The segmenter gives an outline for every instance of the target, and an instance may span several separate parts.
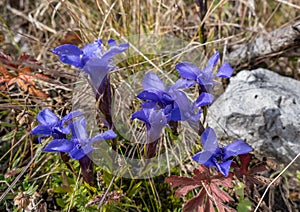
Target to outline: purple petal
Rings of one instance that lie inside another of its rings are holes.
[[[220,68],[217,74],[216,75],[217,77],[226,78],[230,78],[232,76],[233,72],[233,70],[229,63],[225,62],[224,62]]]
[[[89,139],[89,138],[86,131],[86,121],[85,117],[81,117],[71,123],[72,137],[73,139],[77,139],[81,141],[84,141]]]
[[[179,109],[181,114],[181,118],[180,120],[184,121],[190,118],[195,112],[193,107],[190,103],[185,93],[181,91],[177,90],[173,90],[171,94],[174,99],[174,100],[176,103],[176,105]],[[174,115],[175,114],[171,115],[174,116]],[[177,111],[176,113],[178,113]]]
[[[137,119],[138,119],[146,123],[149,123],[148,119],[150,118],[148,117],[147,117],[144,111],[145,110],[140,110],[132,114],[132,120]]]
[[[70,133],[70,126],[68,125],[65,127],[62,126],[64,125],[59,125],[61,126],[57,126],[52,129],[53,130],[55,130],[61,133],[66,135]]]
[[[209,60],[206,67],[204,68],[203,72],[207,73],[211,73],[212,75],[213,70],[217,63],[220,57],[218,50]]]
[[[176,107],[178,108],[175,108],[170,111],[171,115],[170,120],[173,121],[182,121],[182,118],[180,108]]]
[[[182,78],[192,80],[196,80],[197,77],[201,71],[197,66],[192,63],[188,62],[184,62],[177,64],[175,67],[178,71]]]
[[[204,150],[209,151],[213,153],[214,153],[218,150],[219,146],[218,145],[218,141],[215,133],[213,129],[209,127],[208,128],[207,127],[203,133],[202,132],[201,139]]]
[[[154,73],[152,72],[150,72],[146,74],[144,78],[142,83],[144,90],[155,89],[155,90],[166,91],[166,87],[159,77]]]
[[[52,132],[52,130],[49,126],[39,125],[37,126],[33,129],[32,130],[30,133],[30,134],[34,134],[35,135],[39,134],[47,136],[50,136]]]
[[[156,102],[158,102],[162,99],[160,97],[162,96],[162,92],[155,90],[144,90],[138,94],[137,97],[142,100],[148,100]]]
[[[202,72],[198,75],[197,80],[198,84],[206,86],[213,86],[218,83],[216,83],[213,81],[214,77],[212,74],[213,73],[207,72]]]
[[[253,150],[248,144],[241,140],[238,140],[228,145],[223,148],[224,154],[223,160],[224,159],[225,160],[233,156],[236,156],[241,154],[245,154],[251,152]]]
[[[92,138],[91,142],[94,143],[92,142],[103,140],[108,140],[116,138],[116,136],[117,136],[113,130],[107,130],[109,131],[105,131],[104,133],[99,134]]]
[[[46,108],[39,112],[39,114],[37,116],[38,121],[43,125],[52,125],[56,124],[59,120],[57,116],[47,108]]]
[[[147,142],[152,142],[157,140],[160,136],[162,130],[167,124],[167,119],[165,115],[163,110],[155,111],[153,108],[150,112],[149,119],[150,128],[148,132],[148,135]]]
[[[188,80],[184,79],[180,79],[176,81],[174,85],[169,88],[172,89],[180,89],[192,87],[195,83],[195,81]]]
[[[80,56],[72,55],[64,55],[60,56],[61,63],[62,62],[66,64],[71,65],[78,68],[83,68],[83,64],[81,60]]]
[[[74,55],[79,56],[83,53],[82,50],[80,50],[77,46],[70,44],[65,44],[60,46],[59,46],[51,50],[51,52],[60,56],[63,55]]]
[[[192,155],[192,159],[197,162],[201,164],[205,164],[208,167],[215,165],[214,164],[210,162],[213,155],[213,153],[209,151],[203,151],[196,153],[193,157]]]
[[[102,54],[102,50],[101,48],[102,42],[101,40],[97,40],[92,43],[87,44],[87,45],[82,48],[83,54],[86,58],[85,59],[86,61],[85,62],[89,59],[93,57],[98,54],[99,54],[100,57]]]
[[[72,141],[65,139],[54,139],[45,147],[43,151],[48,152],[70,152],[74,147],[74,143]]]
[[[50,51],[60,56],[60,60],[64,63],[75,66],[76,67],[82,68],[81,57],[80,57],[83,53],[77,46],[71,44],[67,44],[60,46]]]
[[[80,149],[76,147],[71,151],[69,152],[71,153],[69,153],[72,159],[77,160],[78,160],[84,157],[86,154],[83,149]]]
[[[117,46],[113,46],[103,54],[102,59],[107,60],[107,61],[111,59],[114,56],[125,51],[129,48],[129,44],[127,43],[122,43]]]
[[[89,74],[92,84],[93,88],[97,91],[100,86],[102,82],[110,71],[114,69],[114,67],[109,65],[108,61],[106,61],[101,58],[100,58],[96,57],[98,58],[93,58],[88,61],[85,65],[83,69],[85,72]]]
[[[219,172],[225,176],[226,177],[228,177],[230,168],[232,161],[233,160],[230,160],[226,161],[222,163],[216,164],[216,166]]]
[[[109,38],[108,43],[111,47],[116,46],[116,41],[114,39],[110,39]]]
[[[142,102],[141,104],[142,108],[147,109],[153,109],[151,108],[155,109],[158,109],[156,102],[152,101],[148,101],[146,102]]]
[[[203,91],[197,99],[195,103],[195,108],[204,106],[209,105],[213,102],[214,98],[215,97],[211,94],[204,92]]]
[[[73,111],[68,114],[67,115],[63,117],[61,121],[62,125],[64,125],[64,123],[74,118],[83,114],[81,111],[77,110],[75,111]]]

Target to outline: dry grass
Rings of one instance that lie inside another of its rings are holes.
[[[168,82],[174,81],[174,67],[177,61],[190,59],[200,66],[204,65],[207,57],[217,50],[224,54],[242,44],[249,42],[262,34],[292,23],[300,18],[300,9],[298,0],[218,0],[210,1],[203,20],[199,19],[203,11],[193,1],[173,0],[132,0],[128,1],[116,0],[74,1],[60,0],[41,0],[37,1],[23,0],[7,0],[0,3],[0,47],[2,52],[17,58],[23,53],[31,55],[38,60],[39,64],[35,72],[42,73],[49,76],[49,80],[36,79],[41,87],[49,94],[49,98],[43,100],[35,98],[15,88],[0,92],[0,116],[2,120],[0,125],[1,147],[0,151],[2,168],[1,173],[17,170],[12,176],[17,176],[25,166],[26,177],[32,180],[45,179],[42,189],[46,186],[51,175],[57,172],[57,168],[51,168],[48,174],[36,176],[42,166],[49,165],[44,161],[52,159],[49,155],[37,156],[37,146],[28,134],[32,127],[34,117],[41,107],[49,107],[61,115],[65,114],[72,109],[72,89],[78,84],[76,71],[68,66],[62,65],[54,55],[49,52],[50,49],[59,45],[66,39],[66,34],[71,31],[79,35],[81,39],[79,46],[101,37],[105,42],[111,37],[123,42],[128,40],[135,49],[130,53],[132,57],[125,60],[120,59],[120,67],[127,67],[120,70],[120,74],[115,75],[116,84],[126,80],[133,74],[145,70],[152,70],[158,73]],[[284,52],[287,54],[254,64],[249,64],[248,69],[263,66],[274,70],[282,74],[300,79],[299,55],[293,52]],[[167,37],[180,39],[176,45],[172,46],[165,40],[156,41],[152,44],[146,39],[150,35],[157,36],[161,39]],[[188,173],[189,169],[181,164],[182,172]],[[17,192],[17,188],[13,187],[14,193],[8,194],[14,197]],[[155,48],[164,53],[157,56]],[[128,118],[128,114],[120,114],[122,118]],[[174,50],[179,47],[183,49],[179,53]],[[138,134],[134,139],[139,139],[143,134]],[[153,187],[153,192],[160,200]],[[128,129],[135,133],[136,129]],[[164,70],[170,70],[167,75]],[[167,145],[167,140],[161,148]],[[21,118],[26,121],[20,123]],[[32,164],[26,166],[31,160]],[[54,167],[58,166],[57,162]]]

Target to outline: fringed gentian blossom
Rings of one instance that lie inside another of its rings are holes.
[[[118,54],[127,50],[130,44],[126,43],[122,43],[117,46],[115,40],[111,39],[107,43],[111,46],[105,53],[102,49],[102,41],[103,40],[99,39],[91,43],[88,44],[81,49],[76,46],[72,44],[66,44],[57,47],[51,50],[51,51],[59,56],[62,62],[76,67],[81,69],[85,72],[89,74],[94,88],[98,89],[101,83],[109,71],[113,70],[116,66],[111,65],[112,60],[114,56]]]
[[[72,159],[79,160],[93,151],[93,149],[91,145],[96,141],[115,139],[116,135],[112,130],[109,130],[101,134],[99,134],[92,138],[89,138],[86,131],[86,121],[84,117],[81,117],[71,123],[71,130],[72,134],[71,139],[55,139],[50,142],[44,149],[45,152],[68,152]]]
[[[99,39],[92,43],[88,44],[81,49],[74,45],[70,44],[65,44],[56,48],[50,51],[60,56],[60,60],[65,63],[76,67],[81,69],[88,74],[91,84],[96,96],[96,100],[99,106],[99,110],[101,111],[105,118],[104,122],[107,127],[111,129],[113,128],[113,125],[111,115],[111,108],[112,96],[110,82],[108,74],[111,70],[117,68],[111,64],[114,56],[118,54],[127,50],[130,44],[126,43],[122,43],[117,46],[115,40],[112,39],[108,41],[110,48],[106,51],[102,51],[102,40]]]
[[[217,138],[213,128],[207,127],[201,136],[202,145],[204,150],[198,153],[197,153],[192,157],[195,161],[204,165],[208,167],[216,167],[218,171],[222,174],[227,177],[229,173],[230,167],[233,160],[232,156],[235,156],[248,153],[252,151],[252,148],[242,140],[238,140],[222,148],[219,147]]]
[[[43,135],[38,138],[39,143],[40,141],[41,143],[41,139],[48,136],[52,136],[55,139],[61,139],[66,137],[66,135],[70,133],[70,125],[69,121],[75,117],[82,115],[82,111],[75,111],[71,112],[67,115],[60,119],[52,112],[47,108],[46,108],[44,109],[38,113],[37,118],[39,125],[34,128],[30,133],[36,135]]]
[[[196,105],[199,106],[204,106],[212,103],[213,99],[214,99],[213,95],[209,94],[212,92],[213,85],[214,87],[217,83],[213,80],[217,77],[224,78],[230,78],[233,72],[233,70],[231,66],[226,62],[223,63],[217,73],[215,77],[213,74],[213,71],[220,57],[219,53],[217,51],[209,60],[207,66],[202,70],[192,63],[188,62],[182,62],[176,65],[176,69],[177,69],[182,78],[189,80],[192,82],[190,85],[195,85],[193,84],[198,83],[200,87],[201,93],[205,93],[201,95],[200,95],[198,99],[196,101]]]

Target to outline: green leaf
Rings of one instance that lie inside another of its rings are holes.
[[[57,205],[58,205],[63,208],[65,207],[65,201],[61,198],[56,198],[56,201]]]
[[[238,203],[237,210],[239,212],[246,212],[251,211],[251,203],[249,199],[247,198],[244,199]]]
[[[141,182],[136,183],[128,192],[127,196],[131,198],[132,198],[143,188],[140,187],[143,182],[144,181],[139,181]]]
[[[12,131],[2,137],[1,140],[4,141],[8,141],[13,139],[14,135],[14,133],[16,132]],[[16,138],[19,138],[25,133],[21,132],[17,132],[16,134]]]
[[[53,190],[54,193],[58,193],[63,194],[61,193],[66,193],[69,191],[64,188],[60,186],[56,186],[58,187],[54,187]]]
[[[299,184],[300,184],[300,171],[298,170],[297,169],[296,173]]]

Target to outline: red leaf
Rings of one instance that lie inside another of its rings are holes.
[[[247,171],[247,169],[251,159],[251,154],[241,154],[243,155],[239,155],[240,160],[241,164],[241,173],[246,173]]]
[[[206,211],[209,212],[215,212],[212,201],[211,200],[208,196],[206,199],[205,209],[203,210],[206,212]]]
[[[204,202],[204,198],[206,195],[205,190],[203,189],[201,189],[197,196],[191,199],[185,204],[183,208],[183,212],[193,212],[195,211],[200,212],[204,212],[203,204]]]
[[[196,184],[195,183],[194,179],[188,177],[174,176],[170,176],[165,179],[166,182],[171,183],[171,187],[174,188],[181,186],[185,186],[190,185]]]
[[[225,192],[216,185],[214,184],[210,184],[211,192],[212,190],[213,195],[217,201],[222,202],[226,202],[233,201],[233,199]]]
[[[49,96],[46,93],[36,86],[35,80],[38,75],[41,79],[41,75],[44,76],[44,79],[47,78],[45,75],[40,74],[35,74],[31,67],[28,65],[37,64],[37,61],[29,57],[31,56],[23,54],[17,61],[12,61],[12,58],[5,54],[0,52],[0,59],[2,59],[3,64],[0,63],[0,77],[1,84],[3,83],[0,88],[0,90],[4,90],[9,88],[7,87],[13,84],[17,83],[20,89],[25,91],[32,95],[42,98],[46,98]],[[17,74],[13,74],[8,71],[7,68],[9,68],[17,72]]]
[[[228,178],[220,174],[211,174],[208,168],[201,165],[193,171],[195,175],[191,178],[187,177],[172,176],[166,178],[166,182],[171,183],[171,187],[174,188],[179,187],[175,193],[175,197],[181,196],[185,196],[191,190],[199,187],[203,187],[196,197],[189,200],[184,207],[182,211],[208,211],[214,212],[214,204],[224,211],[226,207],[222,204],[234,200],[226,192],[218,187],[221,185],[226,188],[232,187],[232,182],[231,184],[233,174],[231,172]]]
[[[174,197],[177,197],[184,196],[190,191],[194,189],[199,187],[201,185],[196,184],[194,185],[192,185],[184,186],[176,190]]]
[[[79,33],[81,32],[79,32],[75,33],[77,32],[68,31],[62,40],[60,41],[61,45],[66,44],[70,44],[79,45],[82,41],[82,39]]]

